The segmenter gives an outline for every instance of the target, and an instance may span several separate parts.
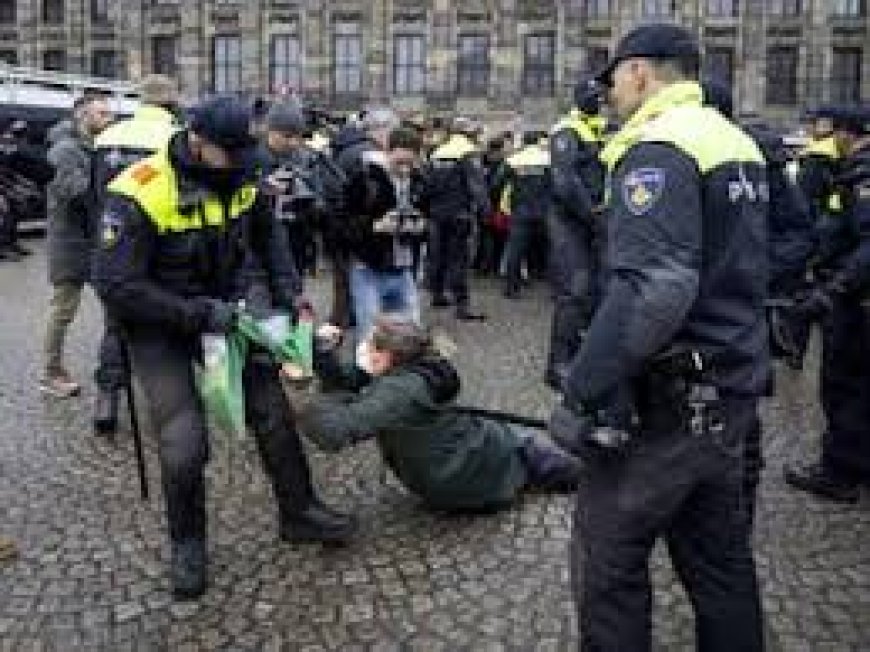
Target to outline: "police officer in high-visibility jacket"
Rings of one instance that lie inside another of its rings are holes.
[[[98,203],[105,199],[105,188],[109,181],[131,164],[151,154],[168,143],[170,137],[177,129],[178,93],[176,81],[164,75],[148,75],[142,81],[140,88],[141,105],[136,109],[131,117],[118,121],[99,134],[94,143],[95,151],[94,160]],[[95,375],[98,392],[95,404],[94,419],[95,432],[102,434],[113,434],[117,427],[118,404],[120,391],[128,381],[129,376],[124,362],[123,345],[117,325],[109,314],[104,313],[104,331],[99,351],[99,363]],[[101,213],[97,207],[96,216]]]
[[[510,231],[505,251],[506,265],[506,276],[505,297],[518,299],[521,283],[521,264],[536,237],[544,235],[551,200],[550,157],[546,148],[541,144],[538,134],[530,132],[523,135],[523,147],[505,160],[505,187],[502,194],[501,209],[511,216]]]
[[[842,171],[837,180],[843,202],[840,242],[845,243],[818,273],[818,284],[798,306],[799,312],[820,320],[822,328],[821,401],[826,423],[819,460],[806,465],[787,467],[785,480],[794,487],[837,502],[854,503],[860,499],[859,485],[870,486],[870,438],[867,433],[870,422],[870,283],[870,110],[854,108],[838,117],[834,126],[838,147],[844,154]]]
[[[574,92],[574,108],[555,125],[551,132],[551,171],[554,201],[548,225],[551,256],[551,273],[555,302],[545,380],[555,389],[559,389],[568,366],[579,348],[582,334],[588,326],[596,300],[600,267],[599,240],[601,215],[599,207],[603,199],[604,167],[599,158],[606,122],[600,111],[601,87],[593,80],[584,80],[577,85]]]
[[[577,498],[573,554],[583,650],[651,650],[649,557],[658,537],[665,538],[673,562],[695,608],[698,648],[706,651],[761,650],[763,646],[761,608],[743,494],[741,449],[748,429],[754,428],[758,399],[771,382],[765,320],[767,187],[763,157],[752,139],[714,109],[702,105],[699,47],[688,31],[671,24],[647,24],[624,35],[601,79],[609,86],[609,100],[624,124],[601,153],[609,169],[607,192],[607,277],[599,305],[564,385],[563,401],[552,413],[550,428],[555,440],[587,461]]]
[[[451,290],[456,307],[456,318],[463,320],[481,320],[484,316],[471,310],[468,283],[470,260],[469,241],[479,220],[489,212],[489,200],[484,173],[477,145],[474,141],[476,125],[466,118],[456,118],[450,137],[432,151],[424,173],[426,177],[424,202],[429,206],[429,218],[430,234],[428,252],[429,261],[428,278],[429,288],[432,294],[432,306],[437,308],[450,305],[444,290]]]
[[[190,599],[202,594],[206,585],[206,525],[204,467],[208,457],[208,438],[204,417],[194,383],[192,364],[201,354],[201,334],[226,333],[232,329],[238,300],[246,299],[249,309],[272,310],[292,314],[295,296],[284,233],[255,184],[256,142],[250,131],[251,109],[235,97],[217,96],[194,108],[189,129],[173,136],[166,148],[126,169],[111,182],[100,226],[100,240],[95,257],[94,283],[102,299],[127,330],[133,368],[152,409],[151,421],[157,433],[163,485],[172,547],[172,587],[177,598]],[[254,350],[249,354],[244,370],[246,417],[256,439],[278,503],[280,535],[284,541],[345,541],[353,529],[353,519],[326,508],[314,494],[309,469],[278,375],[278,367]]]

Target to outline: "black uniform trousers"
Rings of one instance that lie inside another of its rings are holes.
[[[642,652],[651,649],[651,590],[648,563],[656,538],[664,537],[675,568],[694,605],[698,648],[703,652],[750,652],[763,649],[761,610],[750,540],[750,528],[743,496],[743,440],[756,421],[757,400],[751,397],[723,401],[724,432],[717,435],[689,435],[671,406],[663,405],[642,414],[644,430],[623,458],[588,463],[578,492],[572,546],[572,581],[579,612],[582,651]]]
[[[823,344],[821,374],[821,402],[828,426],[822,438],[822,464],[832,475],[847,481],[870,482],[870,325],[866,308],[862,306],[859,294],[835,298],[833,310],[822,321]]]
[[[133,369],[142,386],[151,411],[151,422],[159,438],[159,454],[170,536],[173,541],[206,538],[204,468],[209,456],[209,444],[203,410],[195,388],[192,364],[198,349],[197,340],[160,333],[133,333],[130,339]],[[248,358],[244,373],[246,419],[255,436],[266,472],[271,481],[281,516],[285,517],[306,508],[313,496],[310,472],[275,365],[255,353]]]
[[[470,263],[469,240],[472,229],[471,217],[462,216],[451,218],[434,218],[429,221],[430,233],[427,253],[429,262],[428,271],[428,286],[433,295],[440,296],[444,294],[445,289],[449,289],[457,306],[467,306],[469,302],[468,278]]]
[[[528,260],[529,254],[537,242],[546,241],[545,226],[542,218],[538,216],[519,217],[515,214],[511,224],[505,251],[506,267],[506,289],[510,292],[518,290],[521,284],[521,266],[524,259]]]
[[[104,306],[103,312],[104,322],[104,329],[98,352],[98,365],[94,375],[95,381],[100,390],[106,392],[117,392],[124,388],[129,381],[129,372],[127,368],[124,347],[123,331],[119,323]]]
[[[555,208],[548,220],[550,248],[550,271],[555,302],[547,367],[548,375],[555,374],[571,362],[579,349],[583,333],[591,320],[600,290],[598,245],[589,226],[562,214],[559,210]]]

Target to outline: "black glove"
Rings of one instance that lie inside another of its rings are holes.
[[[618,456],[625,448],[631,437],[628,429],[603,421],[580,406],[575,407],[563,402],[554,408],[548,426],[548,432],[555,443],[569,454],[585,461],[609,459]]]
[[[235,305],[221,300],[208,297],[200,297],[195,300],[197,304],[197,312],[200,318],[200,331],[206,333],[224,334],[231,331],[235,323],[238,309]]]

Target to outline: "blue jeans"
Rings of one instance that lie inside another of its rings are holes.
[[[356,322],[357,341],[364,339],[372,330],[375,318],[382,312],[394,312],[404,313],[416,321],[420,321],[419,301],[411,270],[407,268],[385,271],[374,270],[363,264],[356,262],[351,265],[350,278],[350,290]]]

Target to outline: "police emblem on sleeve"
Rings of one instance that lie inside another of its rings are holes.
[[[105,248],[111,248],[116,244],[121,231],[122,222],[121,217],[111,212],[103,215],[100,227],[100,239],[101,245]]]
[[[642,215],[651,209],[661,196],[665,183],[665,171],[659,168],[638,168],[625,175],[622,185],[622,194],[624,202],[631,213],[635,215]]]

